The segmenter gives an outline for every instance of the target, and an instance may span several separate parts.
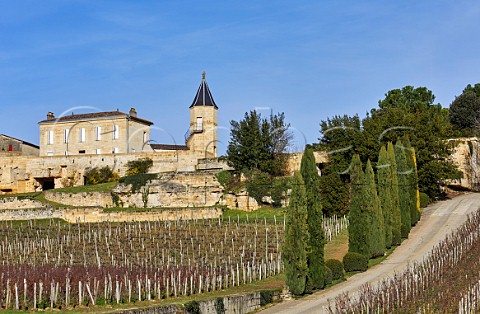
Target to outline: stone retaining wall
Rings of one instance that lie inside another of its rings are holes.
[[[46,204],[42,203],[42,202],[30,199],[19,199],[16,197],[6,197],[4,198],[0,198],[0,210],[17,210],[21,209],[42,208],[47,208]]]
[[[261,301],[260,292],[251,293],[251,294],[227,296],[223,297],[224,313],[227,314],[242,314],[251,313],[257,310],[261,307]],[[115,313],[132,314],[188,314],[183,305],[169,305],[167,306],[161,306],[143,309],[128,310],[115,312]],[[216,300],[199,301],[200,313],[205,314],[218,314],[215,304]],[[274,302],[280,300],[280,292],[274,292],[273,299]]]
[[[113,212],[104,212],[102,208],[97,207],[89,208],[78,208],[74,209],[68,208],[53,208],[34,209],[5,210],[0,210],[0,220],[17,220],[44,219],[59,218],[71,223],[86,223],[109,222],[119,222],[167,220],[171,220],[210,219],[219,218],[223,211],[219,208],[203,208],[181,209],[163,210],[144,212],[125,211]]]
[[[106,208],[113,207],[112,197],[110,192],[91,192],[73,193],[57,192],[50,190],[44,192],[45,199],[54,202],[66,205],[73,206],[90,206],[101,207]]]

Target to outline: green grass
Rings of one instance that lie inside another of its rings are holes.
[[[4,221],[0,222],[0,226],[4,225],[6,224],[10,226],[11,225],[16,227],[18,226],[19,227],[23,225],[30,224],[30,223],[38,227],[40,226],[45,227],[52,225],[50,224],[55,224],[55,225],[59,223],[62,225],[68,225],[69,223],[61,219],[55,218],[51,219],[44,219],[24,220],[18,220]]]
[[[390,255],[391,255],[397,246],[393,246],[389,249],[387,249],[385,255],[372,259],[369,260],[368,264],[368,268],[370,268],[380,263],[384,260]]]
[[[80,186],[65,188],[54,189],[53,191],[56,192],[73,193],[94,192],[111,192],[116,185],[117,183],[115,180],[114,182],[110,182],[97,184],[93,185],[88,185]]]
[[[348,251],[348,230],[344,230],[330,241],[325,244],[324,250],[324,254],[325,260],[332,259],[336,259],[343,262],[343,257]]]
[[[20,199],[24,199],[33,198],[39,194],[41,194],[41,192],[29,192],[31,193],[26,193],[8,194],[2,194],[1,193],[0,198],[5,198],[16,197]]]
[[[225,209],[223,212],[222,219],[228,221],[229,219],[235,221],[240,220],[240,222],[244,222],[248,219],[249,222],[254,222],[256,218],[259,221],[264,221],[265,218],[267,222],[272,223],[274,222],[276,216],[277,223],[283,223],[285,211],[287,209],[281,208],[275,208],[266,207],[258,209],[252,212],[248,212],[240,210]]]

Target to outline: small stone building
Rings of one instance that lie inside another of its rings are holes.
[[[19,139],[15,138],[2,134],[0,134],[0,153],[5,154],[15,155],[13,154],[28,156],[39,156],[39,146]]]

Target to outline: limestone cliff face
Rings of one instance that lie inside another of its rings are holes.
[[[205,207],[218,205],[223,194],[223,189],[215,177],[215,171],[200,171],[196,172],[176,172],[159,174],[158,178],[149,182],[137,191],[132,191],[132,186],[128,185],[120,184],[115,187],[114,192],[116,196],[115,205],[121,207],[125,207],[150,208],[155,207],[159,208],[164,207]]]
[[[447,184],[451,186],[475,191],[480,191],[480,158],[479,139],[475,137],[470,138],[460,138],[448,140],[455,144],[454,153],[450,156],[453,162],[463,174],[462,178],[458,180],[453,180]]]

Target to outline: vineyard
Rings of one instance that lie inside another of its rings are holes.
[[[275,275],[282,271],[281,249],[285,225],[284,217],[278,220],[275,216],[273,221],[253,219],[241,221],[233,219],[160,221],[120,223],[84,224],[67,224],[60,221],[48,221],[0,222],[0,254],[2,261],[0,268],[0,304],[2,308],[17,309],[54,308],[123,303],[204,293],[238,286]],[[325,236],[329,240],[347,227],[346,218],[324,219]]]
[[[435,247],[423,261],[413,264],[404,272],[385,280],[376,287],[365,284],[355,297],[344,294],[336,298],[334,303],[329,307],[330,313],[463,313],[471,313],[480,311],[480,210],[478,210],[457,230],[443,240],[440,244]]]

